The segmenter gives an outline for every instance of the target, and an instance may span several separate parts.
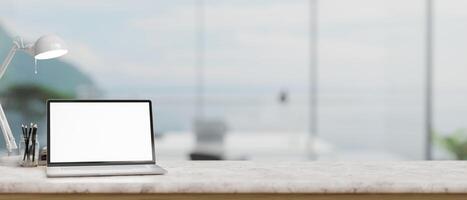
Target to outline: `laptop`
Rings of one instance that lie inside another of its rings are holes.
[[[156,164],[153,128],[152,107],[150,100],[48,100],[47,105],[47,121],[48,125],[47,136],[48,143],[46,177],[105,176],[116,175],[136,175],[165,174],[167,171]]]

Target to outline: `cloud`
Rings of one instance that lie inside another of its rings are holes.
[[[95,51],[91,45],[82,42],[67,40],[67,44],[70,49],[68,54],[62,58],[69,60],[74,63],[78,65],[82,69],[90,74],[99,74],[105,73],[108,69],[106,66],[106,61],[99,53]]]

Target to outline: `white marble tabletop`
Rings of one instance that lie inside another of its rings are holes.
[[[44,167],[30,168],[0,167],[0,193],[467,193],[467,162],[457,161],[377,162],[291,162],[273,163],[242,161],[180,161],[178,162],[161,162],[160,165],[167,169],[169,173],[165,175],[74,178],[46,178]]]

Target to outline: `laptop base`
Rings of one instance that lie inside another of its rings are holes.
[[[167,173],[167,171],[161,167],[157,165],[151,164],[144,164],[142,165],[113,165],[91,166],[61,166],[47,167],[46,171],[47,177],[84,177],[107,176],[113,176],[136,175],[161,175]]]

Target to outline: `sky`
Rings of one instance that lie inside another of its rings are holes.
[[[64,2],[60,1],[26,1],[16,1],[2,16],[2,22],[12,32],[27,38],[36,38],[43,34],[51,32],[58,34],[66,40],[70,47],[70,54],[65,58],[77,64],[106,88],[151,85],[191,86],[194,82],[194,18],[194,1],[171,1],[167,3],[163,1],[112,1],[95,3],[95,1]],[[208,40],[207,65],[214,66],[207,72],[214,84],[222,83],[227,85],[244,84],[237,81],[238,77],[262,85],[274,84],[271,80],[282,77],[261,77],[256,74],[269,70],[271,76],[284,72],[290,74],[287,81],[292,78],[306,79],[298,70],[286,70],[279,67],[288,64],[287,68],[300,67],[306,70],[307,30],[306,26],[300,27],[300,23],[306,25],[307,19],[306,7],[303,6],[305,1],[292,1],[284,5],[277,1],[252,3],[245,1],[233,4],[225,3],[221,4],[213,3],[207,7],[207,22],[213,31],[206,36],[213,39]],[[295,50],[299,55],[286,55],[289,50]],[[47,11],[56,7],[58,12],[51,14]],[[252,68],[245,65],[258,65]],[[130,81],[122,81],[123,77]],[[287,13],[280,13],[285,9]],[[259,58],[250,55],[256,54]]]
[[[194,0],[156,1],[66,1],[52,0],[42,1],[36,0],[30,1],[21,0],[17,1],[2,1],[0,21],[13,35],[20,35],[31,40],[48,33],[56,33],[66,40],[70,48],[70,53],[64,59],[76,64],[96,80],[105,89],[110,91],[120,88],[127,90],[142,88],[146,89],[170,87],[189,90],[195,82],[194,54],[195,40]],[[215,91],[217,87],[244,90],[249,87],[266,88],[290,87],[305,90],[308,84],[309,70],[309,0],[282,1],[278,0],[234,1],[220,1],[206,0],[206,78],[207,85]],[[409,85],[418,90],[420,86],[414,83],[388,78],[384,73],[390,68],[396,73],[409,70],[410,74],[419,74],[423,71],[424,1],[420,0],[409,1],[363,0],[346,1],[340,0],[319,1],[319,63],[321,70],[322,87],[339,88],[349,82],[357,84],[349,88],[363,87],[368,81],[385,88],[388,82],[395,82],[402,85]],[[360,71],[366,71],[370,76],[359,76]],[[452,16],[463,15],[460,8]],[[403,65],[411,65],[395,69]]]
[[[56,33],[66,40],[70,48],[70,53],[64,59],[75,63],[108,90],[117,87],[129,89],[138,88],[142,85],[167,86],[191,87],[195,80],[194,57],[195,39],[194,0],[156,1],[143,0],[135,1],[94,1],[24,0],[10,1],[0,2],[0,21],[12,35],[20,35],[32,41],[43,34]],[[220,1],[206,0],[206,67],[207,85],[213,88],[217,85],[233,88],[245,88],[249,86],[268,87],[279,87],[284,86],[302,88],[308,84],[309,66],[309,0],[282,1],[278,0],[232,1],[226,0]],[[329,0],[319,2],[319,62],[323,87],[341,87],[346,82],[355,82],[357,88],[370,82],[385,86],[388,81],[411,86],[418,90],[419,85],[386,77],[383,71],[392,70],[396,73],[408,70],[409,74],[418,74],[423,71],[424,25],[424,0],[405,1],[369,0]],[[455,19],[465,18],[464,10],[467,6],[463,1],[448,0],[436,4],[439,19],[455,23]],[[461,78],[452,73],[444,81],[455,79],[455,85]],[[460,54],[465,46],[458,46],[459,51],[453,51],[448,54]],[[459,34],[467,32],[466,28],[455,27]],[[451,63],[453,59],[441,57],[443,63]],[[362,70],[374,76],[358,76]],[[441,31],[440,36],[448,34]]]

